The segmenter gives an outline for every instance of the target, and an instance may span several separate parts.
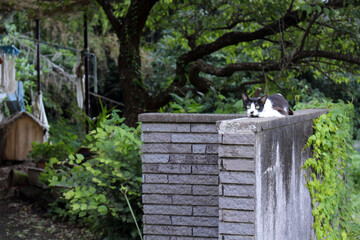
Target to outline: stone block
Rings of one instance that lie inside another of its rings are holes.
[[[185,205],[196,206],[200,205],[213,206],[218,206],[218,197],[216,196],[202,196],[182,195],[175,195],[173,196],[172,197],[174,206],[175,205]]]
[[[144,132],[141,136],[142,141],[145,143],[170,143],[171,139],[171,133],[150,133]]]
[[[218,218],[214,217],[203,217],[185,216],[171,216],[171,220],[173,225],[195,226],[199,226],[216,227],[218,226]]]
[[[145,234],[160,235],[179,236],[191,236],[192,234],[192,227],[182,226],[177,226],[157,225],[145,225],[143,229],[143,233]]]
[[[156,194],[154,193],[161,194],[191,194],[192,190],[192,189],[191,185],[187,185],[165,184],[149,184],[145,183],[142,187],[142,190],[144,194]]]
[[[216,227],[212,228],[206,227],[194,227],[193,230],[193,236],[198,237],[217,237],[218,235],[218,228]],[[196,239],[200,239],[198,238],[193,238]]]
[[[143,163],[142,168],[143,173],[152,173],[156,174],[167,173],[173,174],[171,173],[182,174],[187,174],[191,173],[191,167],[190,165],[172,164],[144,164]]]
[[[227,235],[223,235],[221,238],[221,240],[253,240],[256,239],[252,236],[235,236]]]
[[[203,174],[214,175],[218,175],[219,173],[219,166],[217,165],[196,165],[192,166],[192,173],[195,174]]]
[[[195,132],[212,133],[217,133],[217,129],[216,124],[191,124],[191,132]]]
[[[145,225],[146,224],[153,224],[155,223],[161,225],[171,225],[171,220],[170,216],[166,215],[144,215],[143,220]]]
[[[171,195],[155,194],[143,194],[142,198],[142,202],[145,204],[172,204],[172,197]]]
[[[145,205],[144,206],[144,214],[166,215],[174,215],[183,216],[188,215],[188,216],[192,215],[192,207],[190,206],[186,206],[166,205],[158,205],[152,204],[154,205],[147,204]]]
[[[249,171],[253,172],[255,169],[255,161],[253,160],[235,159],[222,159],[222,166],[224,170],[233,171]]]
[[[219,232],[220,234],[239,235],[247,236],[256,234],[255,233],[255,229],[254,224],[250,223],[225,223],[223,222],[219,224]]]
[[[255,223],[255,215],[254,211],[246,211],[228,210],[222,210],[222,218],[224,222],[231,222],[250,223]]]
[[[169,161],[169,154],[144,154],[146,153],[142,154],[142,162],[145,163],[168,163]]]
[[[164,174],[144,174],[143,177],[143,182],[146,183],[168,183],[168,175]]]
[[[173,154],[171,155],[170,156],[170,163],[189,164],[211,164],[215,165],[218,164],[218,157],[215,155],[208,155],[188,154]]]
[[[200,185],[193,185],[192,188],[192,194],[195,195],[213,196],[218,196],[219,192],[218,191],[218,186]]]
[[[170,144],[162,143],[164,144],[152,143],[145,143],[142,145],[142,149],[141,149],[143,153],[163,153],[167,154],[172,153],[191,153],[191,144]]]
[[[171,135],[171,142],[174,143],[218,143],[218,138],[217,134],[196,133],[191,134],[183,133],[175,133]]]
[[[252,210],[252,212],[255,208],[255,200],[252,198],[245,198],[225,197],[220,197],[219,200],[219,205],[220,209],[225,210],[223,209],[236,210]]]
[[[209,216],[218,217],[219,215],[219,210],[218,206],[214,207],[206,206],[194,206],[193,209],[193,215],[196,216]],[[218,200],[217,201],[218,203]]]
[[[142,237],[144,238],[142,239],[147,240],[171,240],[171,237],[170,236],[166,236],[152,235],[146,235]]]
[[[193,144],[192,147],[192,153],[201,154],[214,154],[214,155],[218,153],[218,144]]]
[[[220,183],[241,184],[255,184],[255,173],[247,172],[228,172],[220,171],[219,177],[220,179]]]
[[[176,132],[190,132],[190,124],[180,124],[162,123],[143,123],[141,126],[142,131],[145,132],[167,132],[171,133]]]
[[[255,195],[255,186],[253,185],[223,185],[223,195],[226,196],[230,196],[247,197],[254,197]]]
[[[235,158],[244,158],[253,159],[255,156],[255,150],[254,146],[248,145],[249,146],[241,145],[220,145],[218,151],[219,157],[224,158],[224,157]]]
[[[218,185],[218,176],[208,175],[169,175],[169,183],[171,184],[175,183],[176,184],[186,184],[205,185]]]
[[[205,154],[206,152],[206,146],[208,145],[202,144],[193,144],[192,147],[192,153],[201,154]]]
[[[255,143],[255,134],[240,133],[238,134],[226,134],[222,135],[222,144],[241,145],[254,145]]]

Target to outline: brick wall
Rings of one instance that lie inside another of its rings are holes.
[[[168,240],[193,239],[245,240],[256,239],[298,239],[291,236],[311,236],[311,202],[307,191],[304,186],[304,180],[300,169],[304,160],[308,157],[310,153],[301,151],[312,130],[312,120],[327,110],[306,110],[296,112],[295,116],[283,118],[251,119],[238,115],[198,114],[140,114],[138,120],[142,122],[143,158],[143,169],[144,239]],[[289,222],[296,227],[289,227]]]

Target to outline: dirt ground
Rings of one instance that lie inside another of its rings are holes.
[[[45,211],[37,206],[26,201],[22,200],[17,197],[5,199],[0,200],[0,239],[4,240],[65,240],[69,239],[76,240],[83,240],[95,239],[87,230],[69,223],[53,220],[48,216]]]
[[[73,223],[65,222],[58,220],[53,220],[47,213],[46,206],[40,206],[36,201],[36,199],[29,199],[25,197],[21,193],[19,188],[14,187],[10,189],[6,187],[6,181],[5,181],[7,174],[10,169],[14,169],[25,172],[28,166],[26,163],[21,165],[5,167],[0,168],[0,193],[0,240],[80,240],[95,240],[95,237],[87,230]]]

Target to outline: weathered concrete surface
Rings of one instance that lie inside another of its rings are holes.
[[[283,118],[269,118],[259,119],[245,118],[218,122],[219,135],[221,140],[219,148],[219,156],[221,160],[220,185],[223,192],[220,192],[220,203],[226,199],[227,203],[219,206],[220,210],[219,235],[225,239],[274,239],[315,239],[311,225],[313,221],[310,195],[305,185],[304,173],[301,168],[305,161],[311,154],[310,150],[304,148],[308,138],[312,133],[312,120],[328,110],[320,110],[306,110],[295,112],[295,116]],[[241,232],[232,228],[221,227],[226,226],[236,221],[240,223],[249,222],[254,223],[252,235],[248,229]],[[244,215],[239,210],[246,210],[247,214],[255,217],[251,218],[238,217]],[[252,177],[244,175],[253,173],[255,178],[254,185],[250,185]],[[253,211],[245,201],[249,201],[253,199],[254,204]],[[230,181],[221,177],[225,174],[231,174]],[[229,207],[231,200],[238,203],[236,207]],[[221,151],[222,148],[231,149],[238,149],[238,151]],[[229,210],[233,215],[237,217],[229,217]],[[249,149],[253,149],[253,156]],[[247,168],[243,165],[248,162]],[[250,180],[244,182],[244,178]]]
[[[301,167],[310,154],[309,150],[302,150],[312,130],[312,120],[327,111],[325,110],[314,110],[295,111],[295,115],[282,118],[246,118],[242,115],[198,114],[140,114],[138,120],[142,122],[143,158],[144,239],[170,240],[181,239],[217,239],[222,240],[243,239],[310,239],[313,235],[311,228],[312,220],[311,203]]]

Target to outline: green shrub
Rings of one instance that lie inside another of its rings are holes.
[[[57,214],[62,217],[76,217],[78,221],[86,225],[103,239],[134,239],[139,234],[137,226],[134,218],[140,221],[142,217],[141,194],[141,170],[140,149],[141,145],[140,136],[140,126],[137,129],[128,127],[123,123],[124,119],[113,113],[99,123],[97,129],[92,131],[86,136],[90,150],[95,156],[89,159],[85,160],[82,155],[70,155],[66,161],[60,161],[55,158],[51,159],[42,178],[47,182],[49,186],[56,188],[59,192],[59,186],[63,186],[60,192],[58,201],[52,205],[52,212]]]
[[[355,237],[351,239],[358,239],[359,235],[355,231],[359,229],[359,223],[354,217],[353,213],[355,210],[352,197],[357,197],[354,193],[354,178],[349,177],[350,166],[354,163],[354,156],[359,156],[352,147],[353,121],[353,116],[354,112],[353,105],[339,101],[338,103],[326,102],[316,102],[296,105],[296,109],[307,108],[328,108],[329,112],[314,120],[314,133],[308,140],[307,147],[311,147],[313,151],[313,157],[308,159],[302,167],[308,171],[305,175],[312,200],[314,221],[313,227],[315,230],[317,239],[346,239],[349,237]]]
[[[66,158],[70,152],[67,149],[66,145],[62,142],[60,142],[56,144],[51,144],[47,142],[41,143],[37,142],[33,142],[32,144],[32,148],[28,155],[28,158],[35,161],[36,162],[43,161],[47,162],[52,158],[54,157],[58,159],[62,160]]]

